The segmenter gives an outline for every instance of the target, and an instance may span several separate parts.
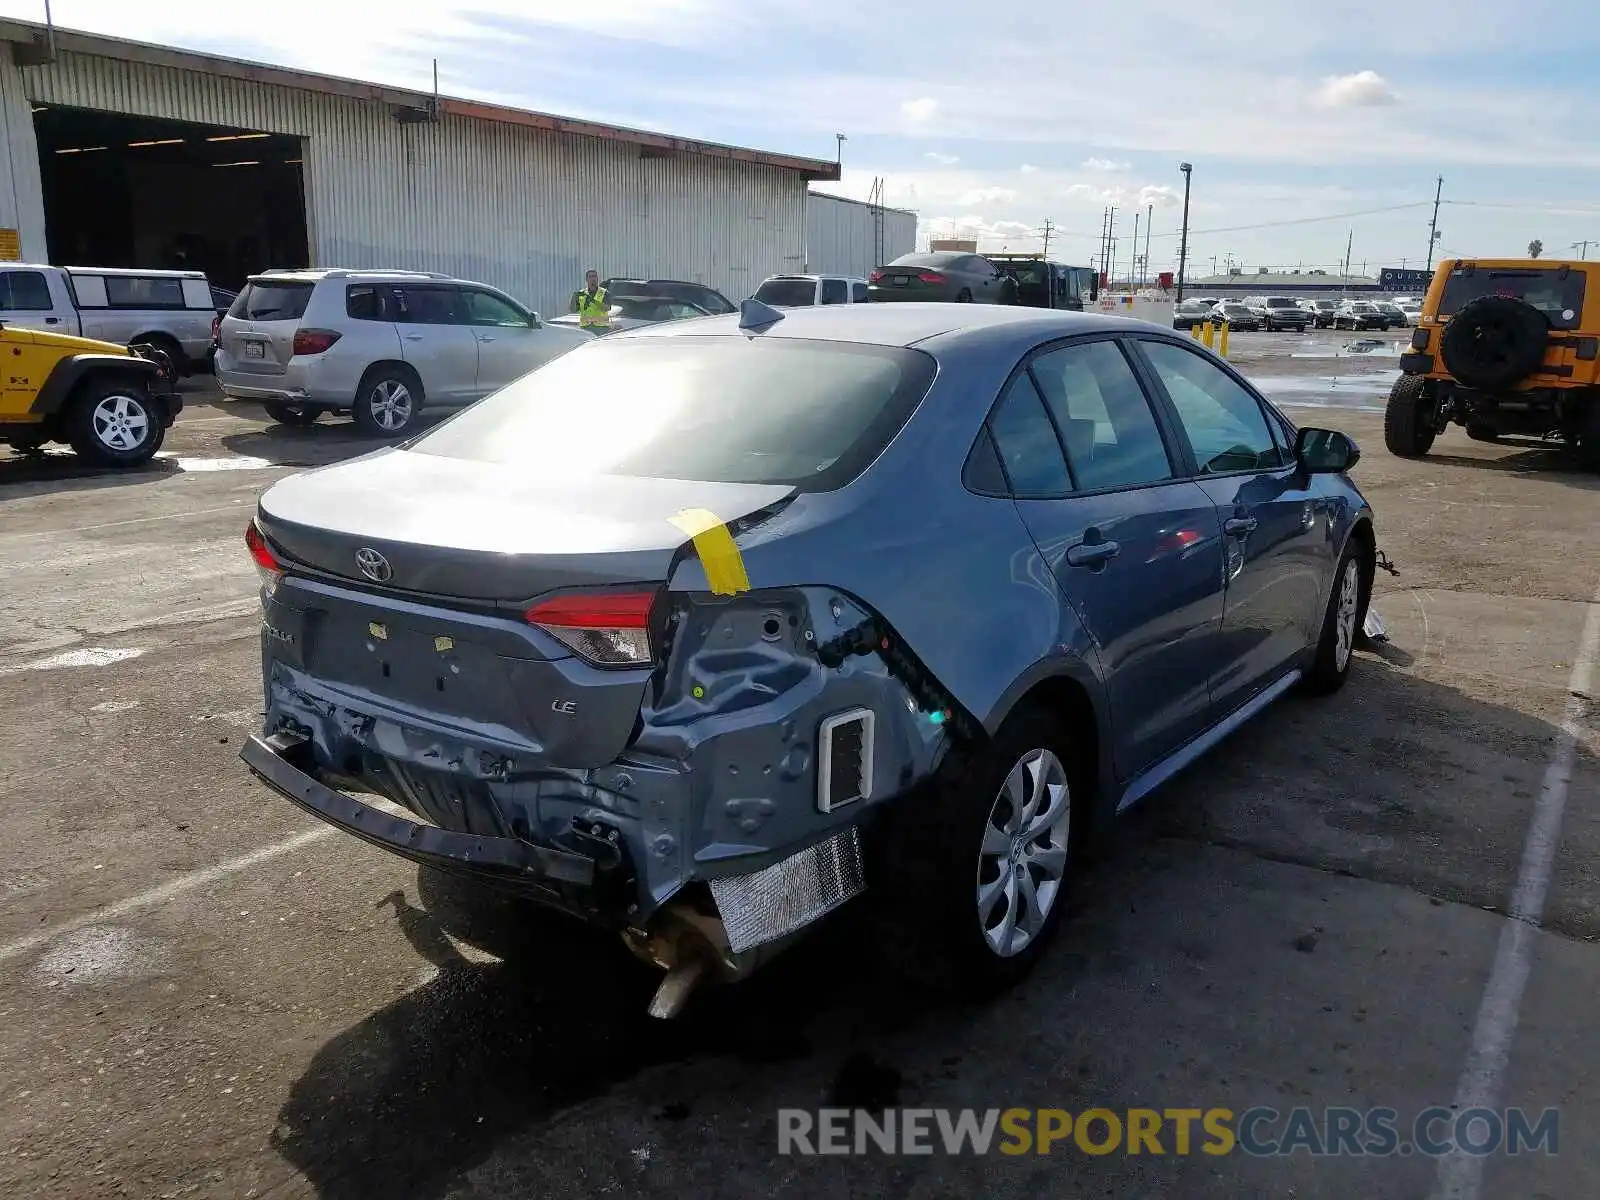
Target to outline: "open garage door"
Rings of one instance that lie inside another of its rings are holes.
[[[248,275],[265,269],[305,267],[309,262],[300,137],[69,108],[35,106],[33,117],[39,146],[49,259],[54,264],[204,270],[213,284],[237,291]]]

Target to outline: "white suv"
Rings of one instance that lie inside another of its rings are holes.
[[[773,307],[798,307],[837,304],[866,303],[869,298],[868,280],[853,277],[823,274],[781,274],[768,277],[756,290],[754,298]]]
[[[219,323],[215,374],[226,397],[262,402],[275,421],[310,426],[324,412],[350,412],[361,429],[376,436],[397,437],[412,431],[423,407],[448,410],[470,404],[591,338],[589,332],[552,325],[493,287],[429,272],[334,270],[269,271],[251,278]]]

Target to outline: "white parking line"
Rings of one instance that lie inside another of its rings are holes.
[[[1547,895],[1586,707],[1590,703],[1596,657],[1600,650],[1600,589],[1587,607],[1585,626],[1570,675],[1564,713],[1526,836],[1522,859],[1507,915],[1500,934],[1491,975],[1482,998],[1467,1059],[1456,1090],[1455,1109],[1490,1108],[1498,1103],[1532,960],[1532,954]],[[1455,1154],[1440,1160],[1435,1196],[1442,1200],[1477,1200],[1481,1193],[1484,1158],[1476,1155]]]
[[[9,532],[0,535],[0,540],[51,537],[58,537],[68,534],[91,532],[106,529],[213,514],[234,510],[254,502],[242,500],[228,505],[117,521],[83,526],[15,533]]]
[[[110,904],[93,912],[82,914],[43,931],[0,945],[0,964],[24,955],[63,935],[127,915],[136,911],[158,906],[184,893],[230,875],[293,852],[309,844],[332,835],[336,830],[324,824],[289,838],[222,862],[178,877],[147,891]]]

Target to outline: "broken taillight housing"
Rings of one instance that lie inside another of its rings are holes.
[[[649,629],[650,615],[657,596],[652,592],[562,594],[540,602],[525,612],[527,621],[555,638],[587,662],[601,667],[627,667],[648,665],[654,661]]]
[[[273,595],[284,574],[283,567],[270,548],[256,523],[253,519],[246,530],[245,541],[262,581],[262,586],[267,595]]]
[[[293,356],[314,355],[327,352],[343,335],[337,331],[321,329],[298,328],[293,335],[292,352]]]

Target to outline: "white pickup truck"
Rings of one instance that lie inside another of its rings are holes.
[[[217,315],[212,288],[203,272],[75,267],[0,263],[0,324],[53,331],[121,344],[147,343],[166,353],[179,373],[186,373],[191,363],[206,360],[211,346],[213,318]]]

